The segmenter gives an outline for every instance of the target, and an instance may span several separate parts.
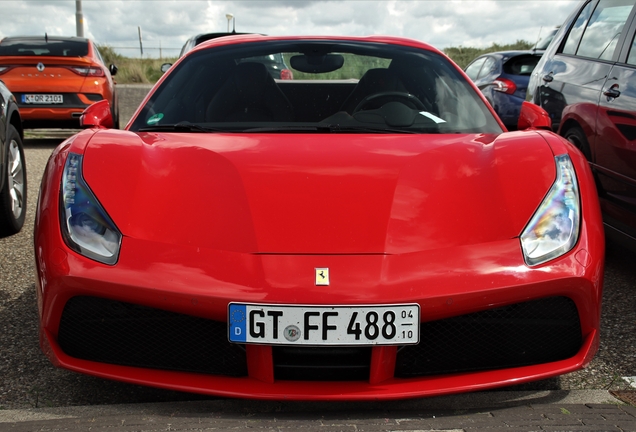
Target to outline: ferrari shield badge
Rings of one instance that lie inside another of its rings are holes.
[[[329,275],[329,268],[315,268],[315,285],[318,286],[327,286],[330,284]]]

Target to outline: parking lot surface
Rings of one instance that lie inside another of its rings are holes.
[[[111,430],[115,431],[258,430],[349,431],[532,431],[536,430],[553,431],[631,431],[636,430],[636,408],[629,405],[620,405],[605,391],[571,391],[521,392],[502,391],[442,397],[409,401],[354,403],[314,403],[267,402],[232,400],[213,400],[172,403],[117,405],[0,411],[0,429],[15,431]]]

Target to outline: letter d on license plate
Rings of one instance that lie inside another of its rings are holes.
[[[318,345],[392,345],[415,344],[419,343],[420,314],[419,304],[356,306],[315,306],[293,305],[266,305],[230,303],[228,309],[228,336],[230,342],[257,344]]]

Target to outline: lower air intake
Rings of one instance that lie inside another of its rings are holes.
[[[98,362],[147,368],[193,372],[238,377],[247,375],[247,365],[244,346],[232,344],[227,341],[227,326],[225,322],[218,322],[182,314],[126,303],[93,297],[74,297],[67,302],[62,315],[58,339],[61,349],[69,356]]]
[[[576,306],[571,299],[562,296],[521,303],[471,314],[421,324],[420,344],[402,347],[398,352],[395,375],[402,378],[456,373],[517,367],[551,362],[570,358],[578,352],[582,344],[582,336],[579,318]]]

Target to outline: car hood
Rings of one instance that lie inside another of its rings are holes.
[[[470,135],[234,134],[138,133],[112,130],[95,133],[85,151],[84,178],[124,236],[152,241],[247,253],[306,254],[396,254],[495,241],[518,237],[555,179],[555,164],[551,149],[541,136],[532,132],[517,132],[498,135]]]

